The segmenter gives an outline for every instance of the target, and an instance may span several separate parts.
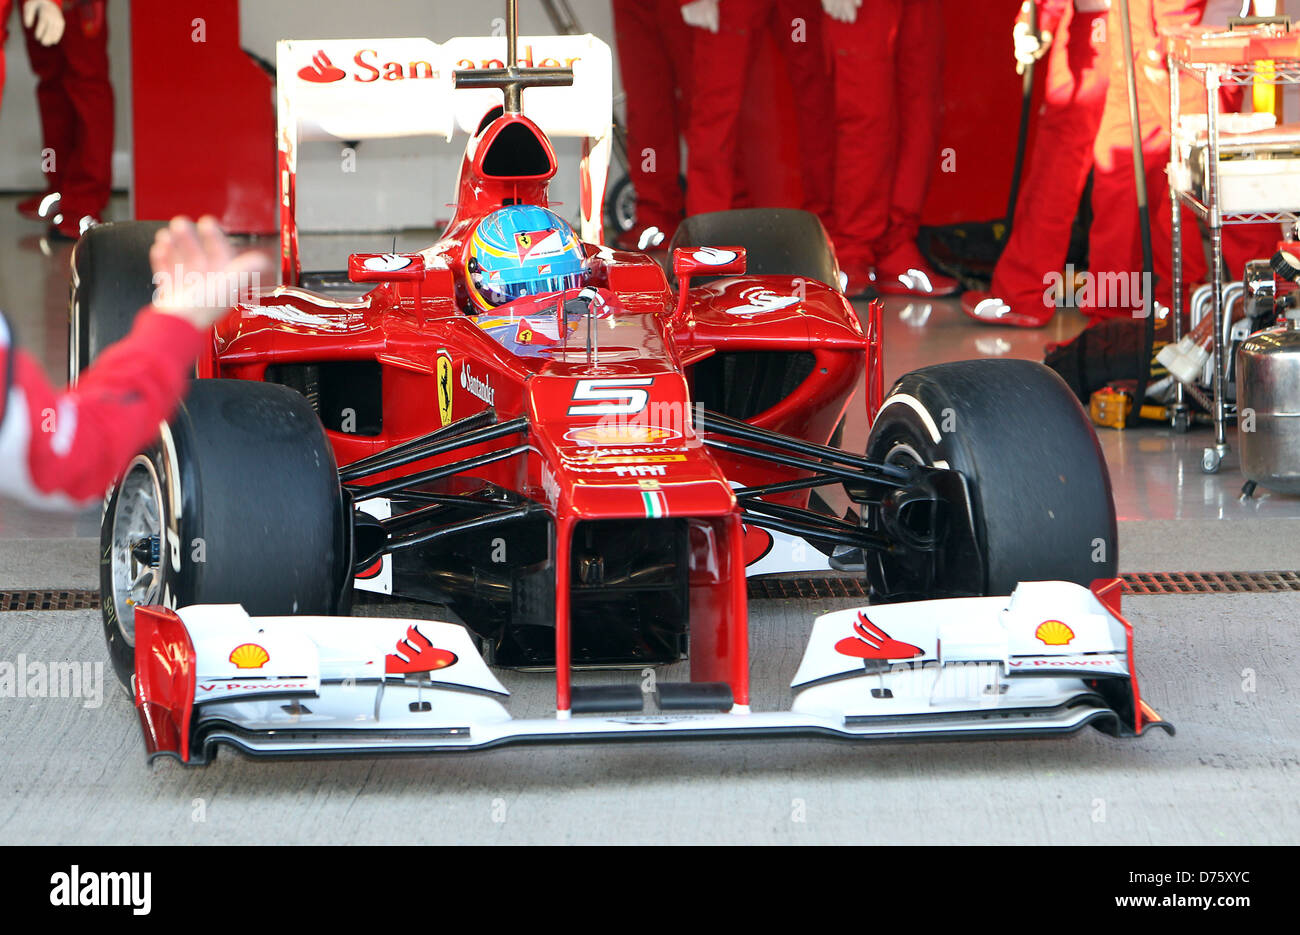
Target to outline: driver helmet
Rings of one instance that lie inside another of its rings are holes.
[[[584,258],[580,243],[569,225],[552,211],[533,205],[511,205],[495,210],[482,219],[474,230],[467,249],[466,276],[471,301],[478,311],[487,311],[522,296],[551,293],[581,286],[584,278]]]

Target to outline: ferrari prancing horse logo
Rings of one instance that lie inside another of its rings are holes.
[[[450,356],[442,354],[437,357],[437,379],[438,401],[440,419],[443,426],[447,425],[452,421],[453,395],[452,362]]]

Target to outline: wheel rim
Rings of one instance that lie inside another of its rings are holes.
[[[627,182],[616,193],[613,206],[614,219],[620,232],[626,232],[632,230],[636,224],[637,195],[631,183]]]
[[[880,595],[902,593],[904,599],[915,599],[920,596],[921,586],[925,581],[904,555],[892,556],[879,551],[872,551],[866,556],[869,579],[874,571],[873,588],[879,589]],[[930,462],[907,440],[896,438],[888,443],[888,450],[882,459],[883,463],[899,467],[930,466]]]
[[[137,456],[130,464],[118,490],[116,508],[113,514],[110,551],[112,595],[118,626],[127,644],[134,647],[134,608],[139,605],[160,603],[162,594],[162,569],[161,556],[163,537],[161,488],[153,463],[145,456]]]
[[[928,462],[910,445],[904,442],[896,442],[890,450],[884,459],[886,464],[903,467],[912,466],[928,466]]]

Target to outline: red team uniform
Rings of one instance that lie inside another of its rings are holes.
[[[91,503],[101,498],[133,454],[142,449],[158,434],[160,422],[170,417],[190,375],[206,334],[181,317],[145,309],[126,338],[107,348],[81,376],[75,390],[55,391],[35,360],[15,347],[6,319],[0,313],[0,497],[16,498],[30,505],[59,508]]]
[[[66,26],[60,41],[48,47],[41,44],[30,29],[24,30],[28,57],[37,78],[37,95],[42,128],[43,148],[53,153],[52,165],[45,165],[47,192],[61,194],[57,218],[38,214],[43,194],[19,204],[19,211],[34,219],[50,221],[63,236],[78,237],[84,217],[99,221],[110,197],[114,123],[114,97],[108,74],[106,0],[57,0],[63,12]],[[4,39],[13,0],[0,0],[0,47]],[[4,77],[3,52],[0,48],[0,88]]]
[[[956,281],[932,272],[915,246],[925,196],[937,161],[944,37],[941,0],[864,0],[852,24],[825,17],[824,28],[831,55],[834,90],[834,223],[831,231],[840,264],[848,275],[850,292],[857,294],[870,280],[874,269],[876,287],[882,292],[940,296],[956,289]]]
[[[830,217],[833,163],[829,147],[822,144],[833,121],[832,103],[827,94],[829,76],[820,34],[826,23],[818,0],[721,0],[719,32],[689,27],[692,43],[692,74],[687,137],[688,153],[699,154],[689,160],[687,174],[687,211],[690,215],[736,208],[738,182],[736,169],[740,119],[749,66],[759,51],[763,31],[774,30],[795,96],[795,125],[789,128],[803,143],[799,148],[804,207],[826,220]]]
[[[1093,150],[1113,75],[1108,40],[1118,41],[1108,28],[1105,0],[1038,0],[1039,30],[1053,35],[1046,63],[1046,85],[1024,183],[1018,196],[1012,234],[995,268],[990,293],[967,293],[962,300],[966,312],[980,322],[1031,327],[1043,327],[1054,314],[1054,306],[1046,300],[1045,274],[1063,269],[1080,200],[1094,161]]]
[[[636,248],[642,232],[654,226],[663,234],[663,244],[668,242],[684,214],[684,194],[681,184],[680,140],[685,131],[691,60],[691,28],[681,19],[679,0],[612,0],[621,78],[626,100],[629,174],[637,195],[637,226],[624,241],[625,247]]]
[[[1136,0],[1131,6],[1138,97],[1152,229],[1156,301],[1168,306],[1172,299],[1171,253],[1172,249],[1171,212],[1166,171],[1171,145],[1168,82],[1152,80],[1143,64],[1153,62],[1163,68],[1163,49],[1158,30],[1202,24],[1206,11],[1207,0]],[[1094,220],[1090,233],[1090,270],[1095,274],[1127,273],[1142,269],[1124,62],[1115,11],[1112,11],[1111,85],[1095,147],[1096,168],[1093,192]],[[1223,249],[1227,276],[1239,277],[1247,260],[1271,254],[1279,236],[1276,224],[1254,224],[1224,228]],[[1182,209],[1182,243],[1184,306],[1191,286],[1210,278],[1200,228],[1191,209]],[[1094,319],[1129,317],[1141,308],[1140,298],[1127,304],[1111,300],[1082,309]],[[1185,78],[1180,87],[1181,113],[1205,113],[1204,86]],[[1220,111],[1240,110],[1241,100],[1237,93],[1220,93]]]

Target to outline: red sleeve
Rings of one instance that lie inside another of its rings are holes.
[[[137,318],[130,335],[106,349],[81,376],[77,388],[57,393],[35,361],[19,350],[12,355],[12,381],[4,413],[0,415],[0,493],[47,506],[67,506],[90,502],[102,496],[131,458],[156,437],[160,423],[171,415],[184,391],[206,334],[183,319],[146,308]]]

